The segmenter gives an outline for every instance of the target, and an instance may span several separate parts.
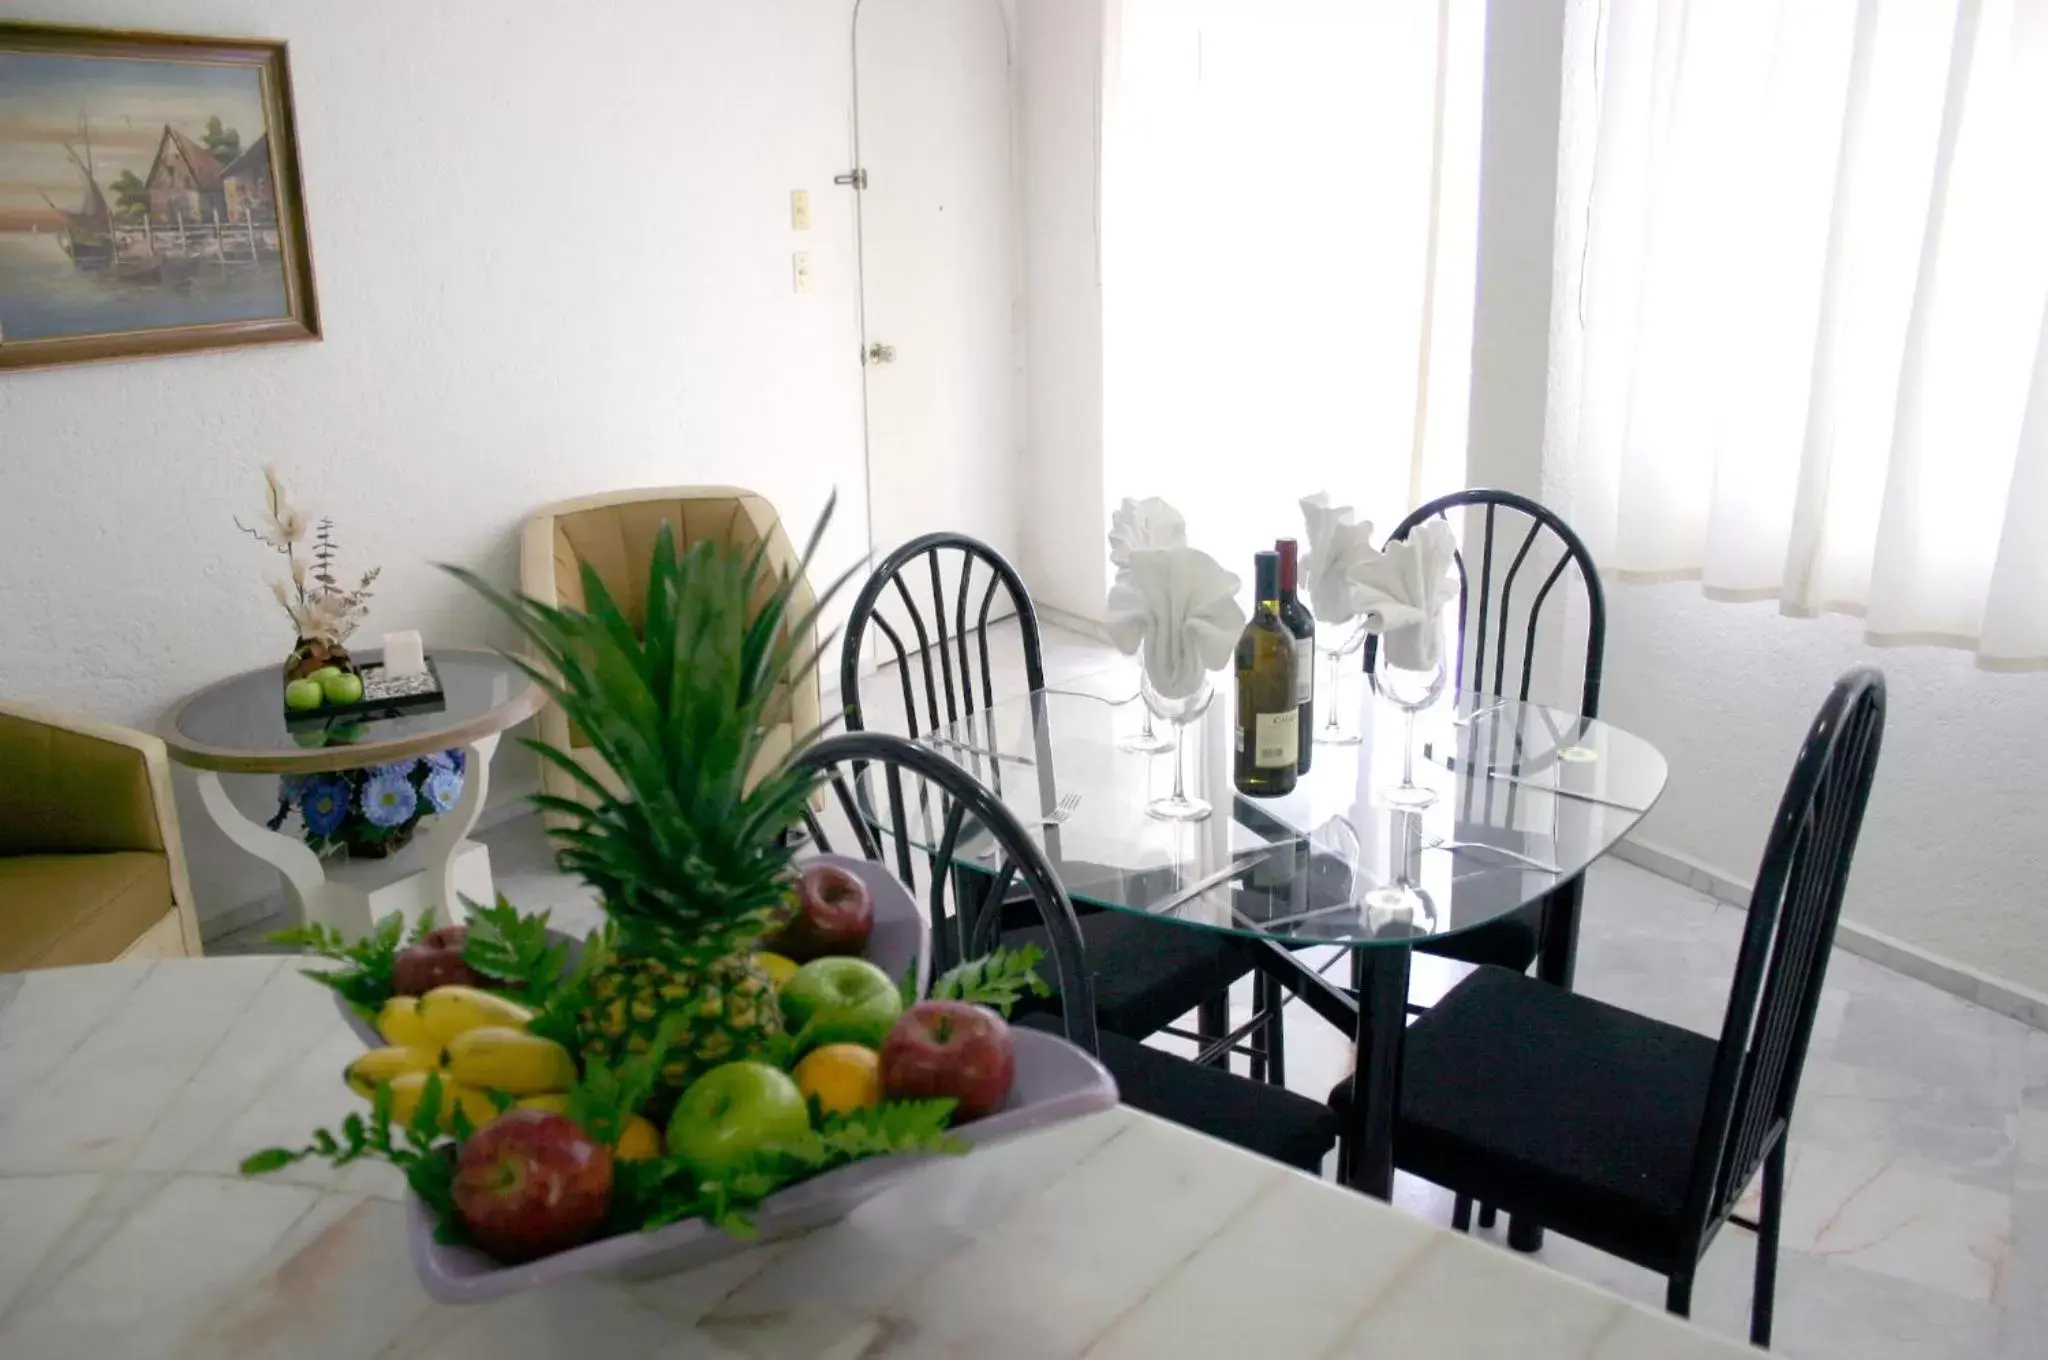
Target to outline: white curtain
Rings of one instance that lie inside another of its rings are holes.
[[[1163,495],[1187,515],[1191,540],[1250,582],[1250,552],[1303,531],[1297,498],[1325,488],[1385,529],[1418,500],[1462,483],[1470,352],[1483,2],[1475,0],[1110,0],[1104,79],[1102,238],[1106,505],[1128,496]]]
[[[1969,647],[1987,667],[2048,665],[2048,73],[2048,0],[1609,0],[1577,6],[1568,37],[1568,82],[1546,484],[1608,570],[1625,579],[1697,578],[1720,599],[1778,598],[1786,614],[1838,611],[1864,616],[1871,642]]]

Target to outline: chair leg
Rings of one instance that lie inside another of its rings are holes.
[[[1481,1203],[1479,1207],[1479,1228],[1490,1230],[1496,1226],[1498,1210],[1496,1206],[1489,1204]]]
[[[1786,1170],[1787,1141],[1782,1137],[1765,1161],[1758,1227],[1750,1335],[1751,1343],[1758,1348],[1768,1349],[1772,1330],[1777,1259],[1779,1251],[1779,1230]]]
[[[1675,1273],[1669,1277],[1667,1284],[1666,1310],[1680,1317],[1689,1317],[1693,1279],[1691,1271]]]
[[[1575,979],[1576,956],[1584,879],[1579,878],[1547,899],[1541,912],[1540,944],[1537,971],[1538,979],[1570,991]]]
[[[1454,1230],[1461,1232],[1469,1232],[1471,1223],[1472,1209],[1472,1199],[1468,1196],[1459,1194],[1455,1196],[1452,1223]]]
[[[1285,1052],[1284,1009],[1288,994],[1279,982],[1260,973],[1259,977],[1265,986],[1266,996],[1262,1009],[1267,1018],[1262,1030],[1266,1059],[1265,1081],[1274,1086],[1283,1088],[1286,1083]]]
[[[1219,1040],[1230,1032],[1228,994],[1219,994],[1203,1001],[1199,1006],[1197,1030],[1205,1047]],[[1217,1057],[1210,1065],[1220,1067],[1227,1071],[1230,1067],[1229,1055],[1227,1051]]]
[[[1543,1243],[1543,1230],[1540,1225],[1527,1221],[1524,1216],[1518,1214],[1511,1216],[1508,1233],[1508,1244],[1512,1250],[1523,1253],[1534,1253],[1541,1250]]]

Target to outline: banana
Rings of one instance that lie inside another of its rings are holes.
[[[568,1098],[566,1094],[557,1092],[528,1096],[519,1099],[516,1104],[517,1108],[542,1110],[546,1112],[566,1115],[568,1106]]]
[[[457,1080],[470,1085],[524,1095],[564,1091],[576,1080],[576,1065],[567,1050],[552,1041],[511,1027],[489,1026],[467,1030],[448,1041],[448,1070]]]
[[[371,1097],[380,1082],[392,1081],[405,1074],[423,1074],[437,1070],[441,1054],[435,1048],[391,1046],[368,1051],[348,1064],[344,1071],[344,1079],[350,1089],[360,1096]]]
[[[418,1016],[418,998],[410,996],[393,996],[385,1002],[378,1015],[375,1027],[386,1043],[394,1046],[439,1049],[440,1043],[428,1031]]]
[[[615,1155],[621,1161],[636,1161],[652,1159],[661,1156],[664,1150],[663,1135],[648,1119],[639,1115],[632,1115],[615,1147]]]
[[[449,1079],[444,1075],[442,1079],[442,1113],[438,1122],[442,1132],[453,1134],[453,1113],[458,1107],[466,1114],[473,1128],[480,1129],[497,1118],[498,1111],[486,1092]],[[393,1096],[392,1121],[395,1126],[409,1125],[412,1121],[430,1073],[413,1071],[400,1074],[389,1081]]]
[[[522,1031],[534,1016],[531,1010],[494,993],[466,986],[450,985],[433,989],[420,998],[417,1008],[418,1018],[433,1039],[444,1044],[466,1032],[483,1027],[505,1027]]]

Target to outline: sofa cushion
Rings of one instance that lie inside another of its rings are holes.
[[[0,844],[0,854],[162,850],[162,842],[146,758],[135,748],[30,718],[0,712]]]
[[[111,961],[174,909],[168,864],[164,855],[141,852],[116,852],[100,854],[0,856],[0,972]]]

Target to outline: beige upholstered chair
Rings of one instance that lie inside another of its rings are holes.
[[[0,703],[0,973],[45,967],[201,954],[201,939],[173,800],[168,757],[163,741],[141,732],[17,704]]]
[[[643,616],[647,572],[660,526],[668,522],[682,547],[708,538],[746,549],[766,540],[769,564],[785,572],[797,572],[799,561],[773,507],[756,493],[732,487],[682,487],[632,490],[590,496],[548,507],[526,521],[521,550],[521,590],[532,599],[551,605],[583,606],[581,567],[589,565],[637,628]],[[816,670],[790,694],[789,719],[774,730],[762,761],[778,760],[798,735],[816,730],[820,720],[819,680]],[[556,705],[549,704],[538,717],[538,738],[567,752],[608,787],[618,787],[610,770]],[[543,761],[541,769],[543,790],[555,796],[584,800],[588,792],[566,773]],[[807,585],[799,594],[798,607],[808,613],[813,599]]]

